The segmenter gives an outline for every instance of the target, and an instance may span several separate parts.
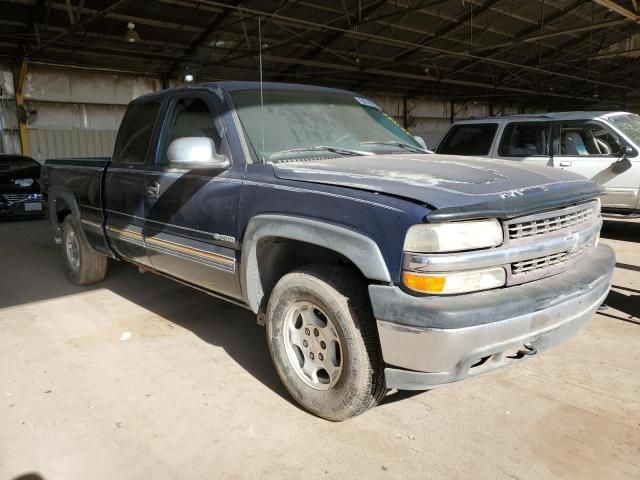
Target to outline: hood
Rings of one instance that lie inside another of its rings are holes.
[[[471,205],[487,205],[509,210],[511,205],[521,205],[538,206],[552,198],[555,204],[574,202],[579,191],[580,199],[598,196],[603,190],[591,181],[570,172],[544,166],[526,165],[511,161],[447,155],[423,154],[359,156],[278,164],[274,164],[275,174],[278,178],[348,187],[389,194],[422,203],[433,209],[462,210]],[[522,208],[517,208],[518,212],[510,213],[522,213]]]

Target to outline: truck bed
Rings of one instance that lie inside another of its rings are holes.
[[[110,157],[93,157],[89,158],[46,159],[42,167],[41,178],[46,215],[57,215],[60,222],[67,213],[72,213],[67,205],[76,204],[80,214],[78,218],[82,218],[82,227],[89,240],[90,244],[103,253],[108,253],[109,251],[102,233],[103,213],[101,204],[103,173],[110,162]],[[66,205],[63,200],[71,193],[75,198],[75,202],[68,201]],[[52,203],[48,200],[57,197],[61,198]],[[61,232],[56,232],[57,239]],[[49,195],[55,191],[56,195]]]

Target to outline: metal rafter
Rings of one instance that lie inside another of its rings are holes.
[[[190,44],[185,53],[186,56],[190,56],[196,53],[197,51],[203,44],[229,16],[231,14],[231,10],[224,10],[224,11],[217,13],[212,21],[207,28],[197,35],[196,39]],[[177,59],[171,66],[169,70],[171,74],[175,74],[179,69],[183,59]],[[231,5],[238,5],[244,0],[233,0]]]
[[[593,0],[593,2],[599,5],[617,13],[635,22],[640,22],[640,16],[636,13],[628,9],[623,6],[612,0]]]
[[[423,46],[427,46],[431,44],[442,36],[447,34],[461,27],[471,20],[475,16],[481,15],[500,0],[484,0],[486,1],[474,10],[472,3],[465,7],[465,11],[453,19],[447,24],[433,32],[428,33],[416,41],[412,42]],[[422,49],[415,47],[409,49],[397,56],[393,60],[393,65],[411,57]]]
[[[132,0],[117,0],[107,7],[94,13],[94,14],[81,22],[77,22],[65,31],[60,33],[47,41],[27,51],[24,56],[26,58],[45,49],[71,34],[85,28],[98,19],[131,1]]]

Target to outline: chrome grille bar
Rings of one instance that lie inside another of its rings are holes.
[[[506,231],[509,239],[513,240],[547,234],[559,230],[581,224],[593,218],[597,211],[595,201],[575,207],[571,207],[560,212],[556,211],[548,212],[511,221],[506,224]]]
[[[511,264],[511,271],[513,275],[522,275],[552,266],[559,265],[572,259],[581,254],[589,245],[583,245],[582,247],[574,251],[564,251],[553,254],[535,258],[525,261],[515,262]]]

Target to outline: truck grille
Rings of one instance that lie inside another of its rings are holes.
[[[589,245],[585,244],[578,249],[573,251],[565,251],[532,259],[511,263],[511,273],[514,275],[522,275],[536,271],[541,269],[545,269],[554,266],[559,266],[581,254]]]
[[[588,204],[579,206],[579,208],[567,209],[566,213],[558,214],[558,212],[549,212],[549,216],[532,219],[528,221],[520,221],[517,223],[511,223],[507,225],[508,235],[510,239],[517,239],[546,234],[565,228],[577,225],[590,220],[593,216],[597,208],[594,201]]]

